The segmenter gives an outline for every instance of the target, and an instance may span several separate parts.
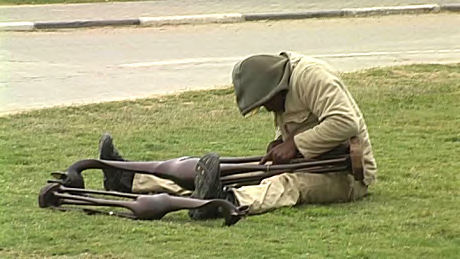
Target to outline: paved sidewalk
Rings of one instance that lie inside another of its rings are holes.
[[[307,1],[299,0],[268,0],[264,1],[252,0],[166,0],[162,1],[116,2],[105,3],[73,4],[32,5],[10,6],[0,6],[0,22],[13,22],[62,21],[89,20],[99,20],[132,19],[140,17],[149,17],[204,14],[223,13],[273,13],[339,9],[346,8],[386,6],[395,6],[425,4],[449,4],[459,2],[459,0],[440,0],[436,1],[430,0],[351,0],[347,1],[339,0],[311,0]]]

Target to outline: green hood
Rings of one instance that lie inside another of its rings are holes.
[[[280,92],[288,89],[290,74],[290,67],[289,60],[286,56],[264,55],[255,55],[237,63],[234,67],[232,75],[232,79],[235,91],[236,99],[238,107],[243,116],[245,115],[254,109],[261,106],[267,101]]]

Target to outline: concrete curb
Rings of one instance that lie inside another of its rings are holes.
[[[453,4],[445,4],[441,6],[441,10],[445,11],[460,12],[460,3],[455,3]]]
[[[250,14],[244,15],[245,21],[270,20],[295,19],[321,18],[332,17],[354,17],[380,15],[403,14],[414,14],[434,12],[436,13],[441,11],[441,6],[434,4],[429,4],[425,5],[394,6],[382,7],[358,8],[347,8],[335,10],[328,10],[312,11],[289,13],[284,13]]]
[[[0,31],[30,31],[35,29],[35,26],[33,22],[1,22],[0,25]]]
[[[92,27],[115,26],[141,25],[139,19],[123,19],[121,20],[98,20],[76,21],[53,22],[37,22],[33,25],[35,29],[54,29],[75,28]]]
[[[140,25],[145,26],[156,26],[171,25],[194,24],[221,23],[235,23],[244,21],[243,15],[238,13],[229,13],[225,14],[214,14],[198,15],[176,16],[154,17],[143,17],[139,18],[140,22]]]
[[[339,17],[352,17],[375,16],[401,14],[409,14],[438,13],[443,11],[456,12],[460,12],[460,2],[453,4],[441,4],[443,5],[434,4],[376,7],[364,8],[348,8],[333,10],[303,11],[298,12],[276,13],[252,13],[246,14],[234,13],[214,14],[175,16],[153,17],[144,17],[129,19],[97,20],[93,20],[40,22],[0,22],[0,31],[28,31],[44,29],[84,28],[92,27],[115,26],[148,26],[157,27],[167,25],[202,24],[219,23],[235,23],[249,21],[274,20],[297,19],[322,18]]]

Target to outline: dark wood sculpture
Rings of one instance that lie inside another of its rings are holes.
[[[112,212],[114,215],[136,219],[160,219],[166,214],[173,211],[184,209],[194,209],[208,207],[219,208],[222,215],[225,219],[225,225],[233,225],[247,212],[247,208],[234,206],[231,202],[218,199],[204,200],[172,196],[166,194],[142,195],[109,191],[88,190],[83,188],[85,187],[82,171],[89,169],[104,169],[109,168],[120,169],[142,174],[148,174],[171,180],[186,189],[193,190],[196,173],[195,169],[199,159],[195,157],[184,157],[164,161],[138,162],[112,161],[93,159],[80,160],[70,166],[65,173],[51,173],[57,180],[48,180],[49,184],[42,188],[39,195],[39,206],[43,208],[52,208],[62,210],[69,210],[77,207],[89,213],[103,213],[105,212],[88,208],[92,206],[99,206],[120,207],[128,209],[131,213]],[[357,138],[352,138],[350,141],[315,159],[295,158],[287,164],[268,164],[262,165],[257,163],[262,157],[248,157],[220,158],[220,179],[223,185],[240,186],[259,183],[262,179],[286,172],[302,171],[310,173],[325,173],[339,171],[348,171],[359,181],[363,179],[363,157],[361,144]],[[104,198],[97,198],[90,195],[108,196],[123,198],[126,200],[116,200]],[[62,205],[73,205],[73,207],[67,207]]]
[[[262,179],[286,172],[301,171],[312,173],[321,173],[350,170],[356,180],[363,180],[362,150],[361,146],[357,138],[353,138],[346,145],[342,145],[331,151],[315,159],[306,159],[300,158],[294,159],[288,164],[281,164],[277,165],[269,164],[261,165],[256,163],[263,157],[260,156],[236,158],[220,158],[221,179],[224,185],[235,185],[240,186],[260,182]],[[199,158],[193,157],[182,157],[163,161],[137,162],[114,161],[91,159],[80,160],[70,166],[65,173],[55,172],[52,175],[59,180],[50,180],[50,182],[56,182],[68,187],[80,188],[84,188],[84,181],[82,175],[83,171],[89,169],[103,169],[107,168],[120,169],[142,174],[148,174],[171,180],[185,189],[194,190],[194,180],[196,175],[195,168]]]
[[[53,208],[61,210],[66,210],[76,207],[66,207],[62,205],[93,206],[98,206],[119,207],[128,209],[132,213],[114,212],[106,212],[107,214],[135,219],[150,220],[156,220],[160,219],[169,212],[185,209],[195,209],[207,207],[218,207],[225,220],[224,224],[228,226],[232,225],[239,221],[247,212],[247,207],[237,207],[228,201],[219,199],[203,200],[184,197],[171,196],[165,193],[152,195],[141,195],[124,193],[93,190],[74,188],[68,188],[56,183],[52,183],[47,185],[41,189],[39,196],[39,206],[42,208]],[[85,211],[91,213],[105,213],[102,211],[81,207]],[[125,200],[117,200],[105,198],[110,196],[114,197],[125,198]],[[95,195],[104,196],[104,198],[96,198],[89,195]]]

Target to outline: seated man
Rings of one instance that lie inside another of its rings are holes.
[[[366,195],[368,186],[374,182],[377,169],[373,155],[366,125],[362,114],[353,98],[335,71],[322,61],[295,53],[284,52],[279,55],[258,55],[252,56],[236,64],[233,70],[232,78],[238,107],[242,115],[250,114],[262,107],[274,113],[276,128],[276,138],[269,145],[261,163],[271,162],[275,164],[284,163],[300,154],[306,158],[314,158],[334,148],[353,136],[358,137],[362,143],[364,160],[364,179],[358,182],[347,172],[337,172],[321,174],[314,174],[306,172],[285,173],[262,180],[259,184],[228,189],[224,189],[219,179],[219,158],[211,153],[200,160],[194,190],[190,197],[205,199],[218,198],[227,199],[240,206],[248,206],[250,214],[262,213],[276,208],[306,203],[324,203],[353,201]],[[152,176],[104,170],[106,189],[137,192],[162,191],[182,194],[186,191],[171,182]],[[109,136],[105,136],[101,141],[101,159],[122,159],[116,151]],[[216,211],[204,211],[196,210],[189,214],[194,218],[199,219],[217,216]]]

